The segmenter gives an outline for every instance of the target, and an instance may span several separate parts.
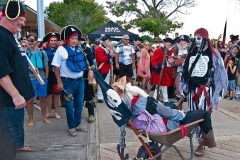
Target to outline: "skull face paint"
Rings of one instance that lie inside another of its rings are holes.
[[[203,41],[203,37],[202,37],[199,35],[195,35],[194,37],[196,41],[195,42],[197,47],[200,47]]]

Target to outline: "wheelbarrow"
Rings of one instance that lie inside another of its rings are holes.
[[[161,155],[165,152],[171,148],[175,149],[182,160],[187,160],[183,156],[179,149],[173,144],[175,143],[183,138],[181,128],[179,127],[166,133],[162,134],[154,134],[148,133],[148,136],[151,141],[150,143],[145,143],[142,137],[140,136],[142,135],[147,138],[147,133],[144,131],[140,131],[136,129],[133,125],[131,121],[129,121],[127,127],[133,130],[136,135],[140,141],[142,145],[138,150],[137,156],[136,156],[135,160],[145,160],[147,159],[152,160],[156,159],[157,160],[161,160]],[[204,120],[205,119],[201,119],[185,125],[183,126],[186,128],[190,142],[191,155],[188,159],[188,160],[192,160],[194,156],[194,151],[192,138],[194,134],[196,131],[198,124]]]

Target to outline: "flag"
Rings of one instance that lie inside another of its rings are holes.
[[[101,88],[103,94],[104,100],[110,112],[115,123],[120,127],[128,123],[129,120],[133,115],[129,108],[126,105],[121,99],[120,97],[114,89],[105,82],[100,74],[96,68],[92,70],[95,76],[95,78],[98,82],[98,83]]]
[[[222,46],[224,49],[225,47],[226,35],[227,21],[226,19],[223,35]]]

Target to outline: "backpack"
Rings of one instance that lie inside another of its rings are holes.
[[[41,54],[41,60],[37,59],[36,59],[36,55],[35,58],[35,59],[33,59],[34,57],[31,56],[33,55],[29,49],[27,49],[26,52],[27,55],[35,67],[38,68],[45,70],[46,69],[45,58],[44,60],[43,50],[42,49],[38,49],[38,52],[42,53]],[[37,66],[41,63],[42,66]],[[42,61],[39,63],[37,62]]]
[[[141,110],[139,113],[139,116],[135,118],[132,122],[135,127],[139,130],[142,130],[146,132],[146,133],[158,134],[162,134],[167,132],[166,126],[165,125],[163,121],[161,116],[158,114],[151,115],[150,113],[145,110]],[[147,135],[148,138],[148,134]]]

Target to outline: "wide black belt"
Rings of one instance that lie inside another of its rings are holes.
[[[73,81],[76,81],[82,78],[82,77],[73,78],[67,77],[61,77],[61,78]]]

